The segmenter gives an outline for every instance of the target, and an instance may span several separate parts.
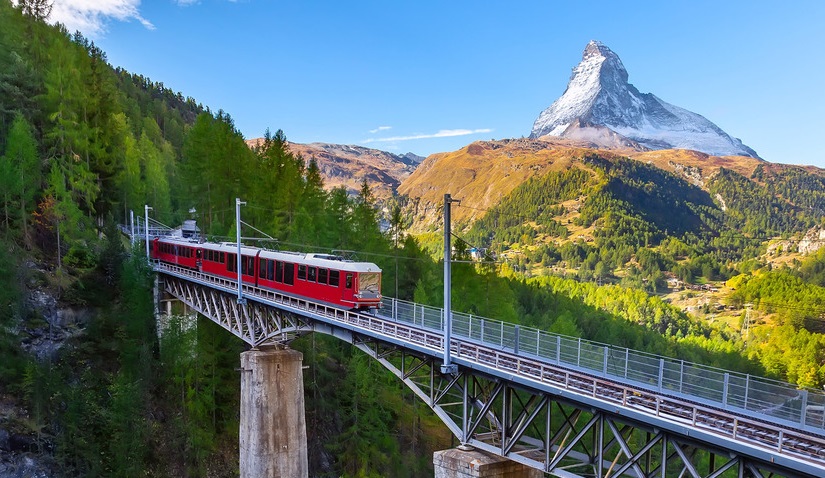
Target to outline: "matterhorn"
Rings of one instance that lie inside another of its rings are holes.
[[[596,41],[591,41],[584,50],[582,61],[575,67],[565,92],[548,108],[543,111],[533,125],[531,137],[536,138],[547,135],[589,141],[598,145],[610,147],[629,146],[641,149],[689,149],[717,156],[733,155],[758,157],[755,151],[742,143],[739,139],[733,138],[703,116],[670,104],[649,93],[640,93],[628,80],[628,74],[618,56],[605,45]]]

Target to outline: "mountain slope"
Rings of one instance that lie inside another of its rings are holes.
[[[724,193],[718,199],[710,188],[720,182],[712,180],[725,171],[723,178],[735,176],[766,195],[776,196],[778,201],[792,205],[801,205],[811,212],[825,207],[817,192],[825,186],[820,186],[817,178],[825,177],[825,172],[818,168],[768,163],[756,158],[741,156],[714,156],[699,152],[679,149],[651,151],[641,151],[628,147],[621,149],[596,149],[594,144],[547,136],[540,139],[525,139],[476,142],[454,152],[436,154],[427,158],[416,171],[399,186],[398,191],[412,199],[415,230],[424,231],[439,224],[441,206],[446,192],[463,202],[453,209],[453,217],[457,224],[463,223],[469,226],[530,178],[544,175],[550,172],[565,172],[572,168],[593,169],[583,158],[595,156],[611,161],[627,157],[669,173],[709,193],[724,207]],[[737,208],[746,208],[747,204],[740,204]]]
[[[598,135],[581,129],[604,127],[629,140],[650,149],[690,149],[717,156],[734,155],[758,157],[755,151],[729,135],[702,116],[666,102],[650,93],[640,93],[628,80],[628,74],[618,56],[606,46],[592,40],[585,48],[582,60],[575,68],[564,94],[540,114],[533,125],[531,139],[546,135],[603,141],[603,132]]]
[[[476,220],[484,214],[483,210],[493,206],[520,184],[532,176],[552,170],[562,170],[570,168],[575,158],[589,151],[586,144],[563,139],[546,140],[517,139],[519,140],[477,141],[455,152],[430,155],[398,188],[398,192],[412,198],[414,206],[414,229],[422,230],[437,223],[444,193],[450,193],[454,198],[462,200],[462,206],[453,208],[452,216],[456,222]]]

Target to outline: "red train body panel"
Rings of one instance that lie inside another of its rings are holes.
[[[278,291],[295,296],[335,305],[343,308],[364,309],[380,307],[381,301],[380,285],[381,281],[381,270],[373,263],[347,261],[339,257],[323,254],[309,254],[281,251],[273,251],[245,246],[241,246],[241,270],[243,283]],[[233,280],[237,280],[237,245],[226,243],[198,243],[176,238],[157,238],[153,241],[150,255],[153,259]]]

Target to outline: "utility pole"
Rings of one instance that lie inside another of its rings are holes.
[[[130,210],[130,246],[134,248],[135,238],[135,227],[134,214],[134,210]]]
[[[741,335],[745,343],[747,344],[749,337],[750,326],[751,318],[751,311],[753,304],[748,302],[745,306],[746,310],[745,311],[745,317],[742,328]]]
[[[450,194],[445,194],[444,197],[444,357],[441,372],[445,374],[453,374],[457,373],[457,366],[451,363],[451,353],[450,349],[452,321],[451,300],[451,203],[455,202],[460,204],[460,200],[452,199]]]
[[[149,233],[149,218],[148,214],[149,210],[153,210],[153,208],[145,204],[144,209],[145,215],[144,220],[145,234],[146,250],[147,262],[150,258],[150,254]]]
[[[245,300],[242,295],[242,283],[241,260],[241,234],[240,205],[246,205],[246,202],[242,202],[240,198],[236,198],[236,228],[237,250],[237,261],[238,293],[237,302],[240,304],[244,304]]]

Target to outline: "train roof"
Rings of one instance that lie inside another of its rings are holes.
[[[160,236],[155,238],[160,241],[165,243],[169,243],[181,245],[185,245],[189,247],[196,247],[202,245],[199,241],[189,238],[184,238],[180,236]]]
[[[307,254],[284,251],[278,251],[262,250],[260,257],[282,261],[286,261],[313,266],[355,272],[381,272],[381,270],[376,264],[367,262],[356,262],[345,260],[342,257],[325,254]]]
[[[237,243],[224,242],[222,243],[215,243],[205,242],[200,245],[205,249],[220,251],[228,253],[237,254],[238,250],[238,246]],[[258,254],[258,252],[262,249],[241,244],[241,255],[249,255],[253,256]]]
[[[376,264],[368,262],[358,262],[347,260],[340,256],[320,253],[303,253],[288,251],[277,251],[242,245],[241,250],[242,255],[256,256],[260,251],[260,257],[270,259],[352,272],[382,272]],[[191,247],[200,247],[204,249],[220,251],[228,253],[237,253],[237,244],[226,242],[221,243],[203,242],[177,237],[159,237],[159,241]]]

